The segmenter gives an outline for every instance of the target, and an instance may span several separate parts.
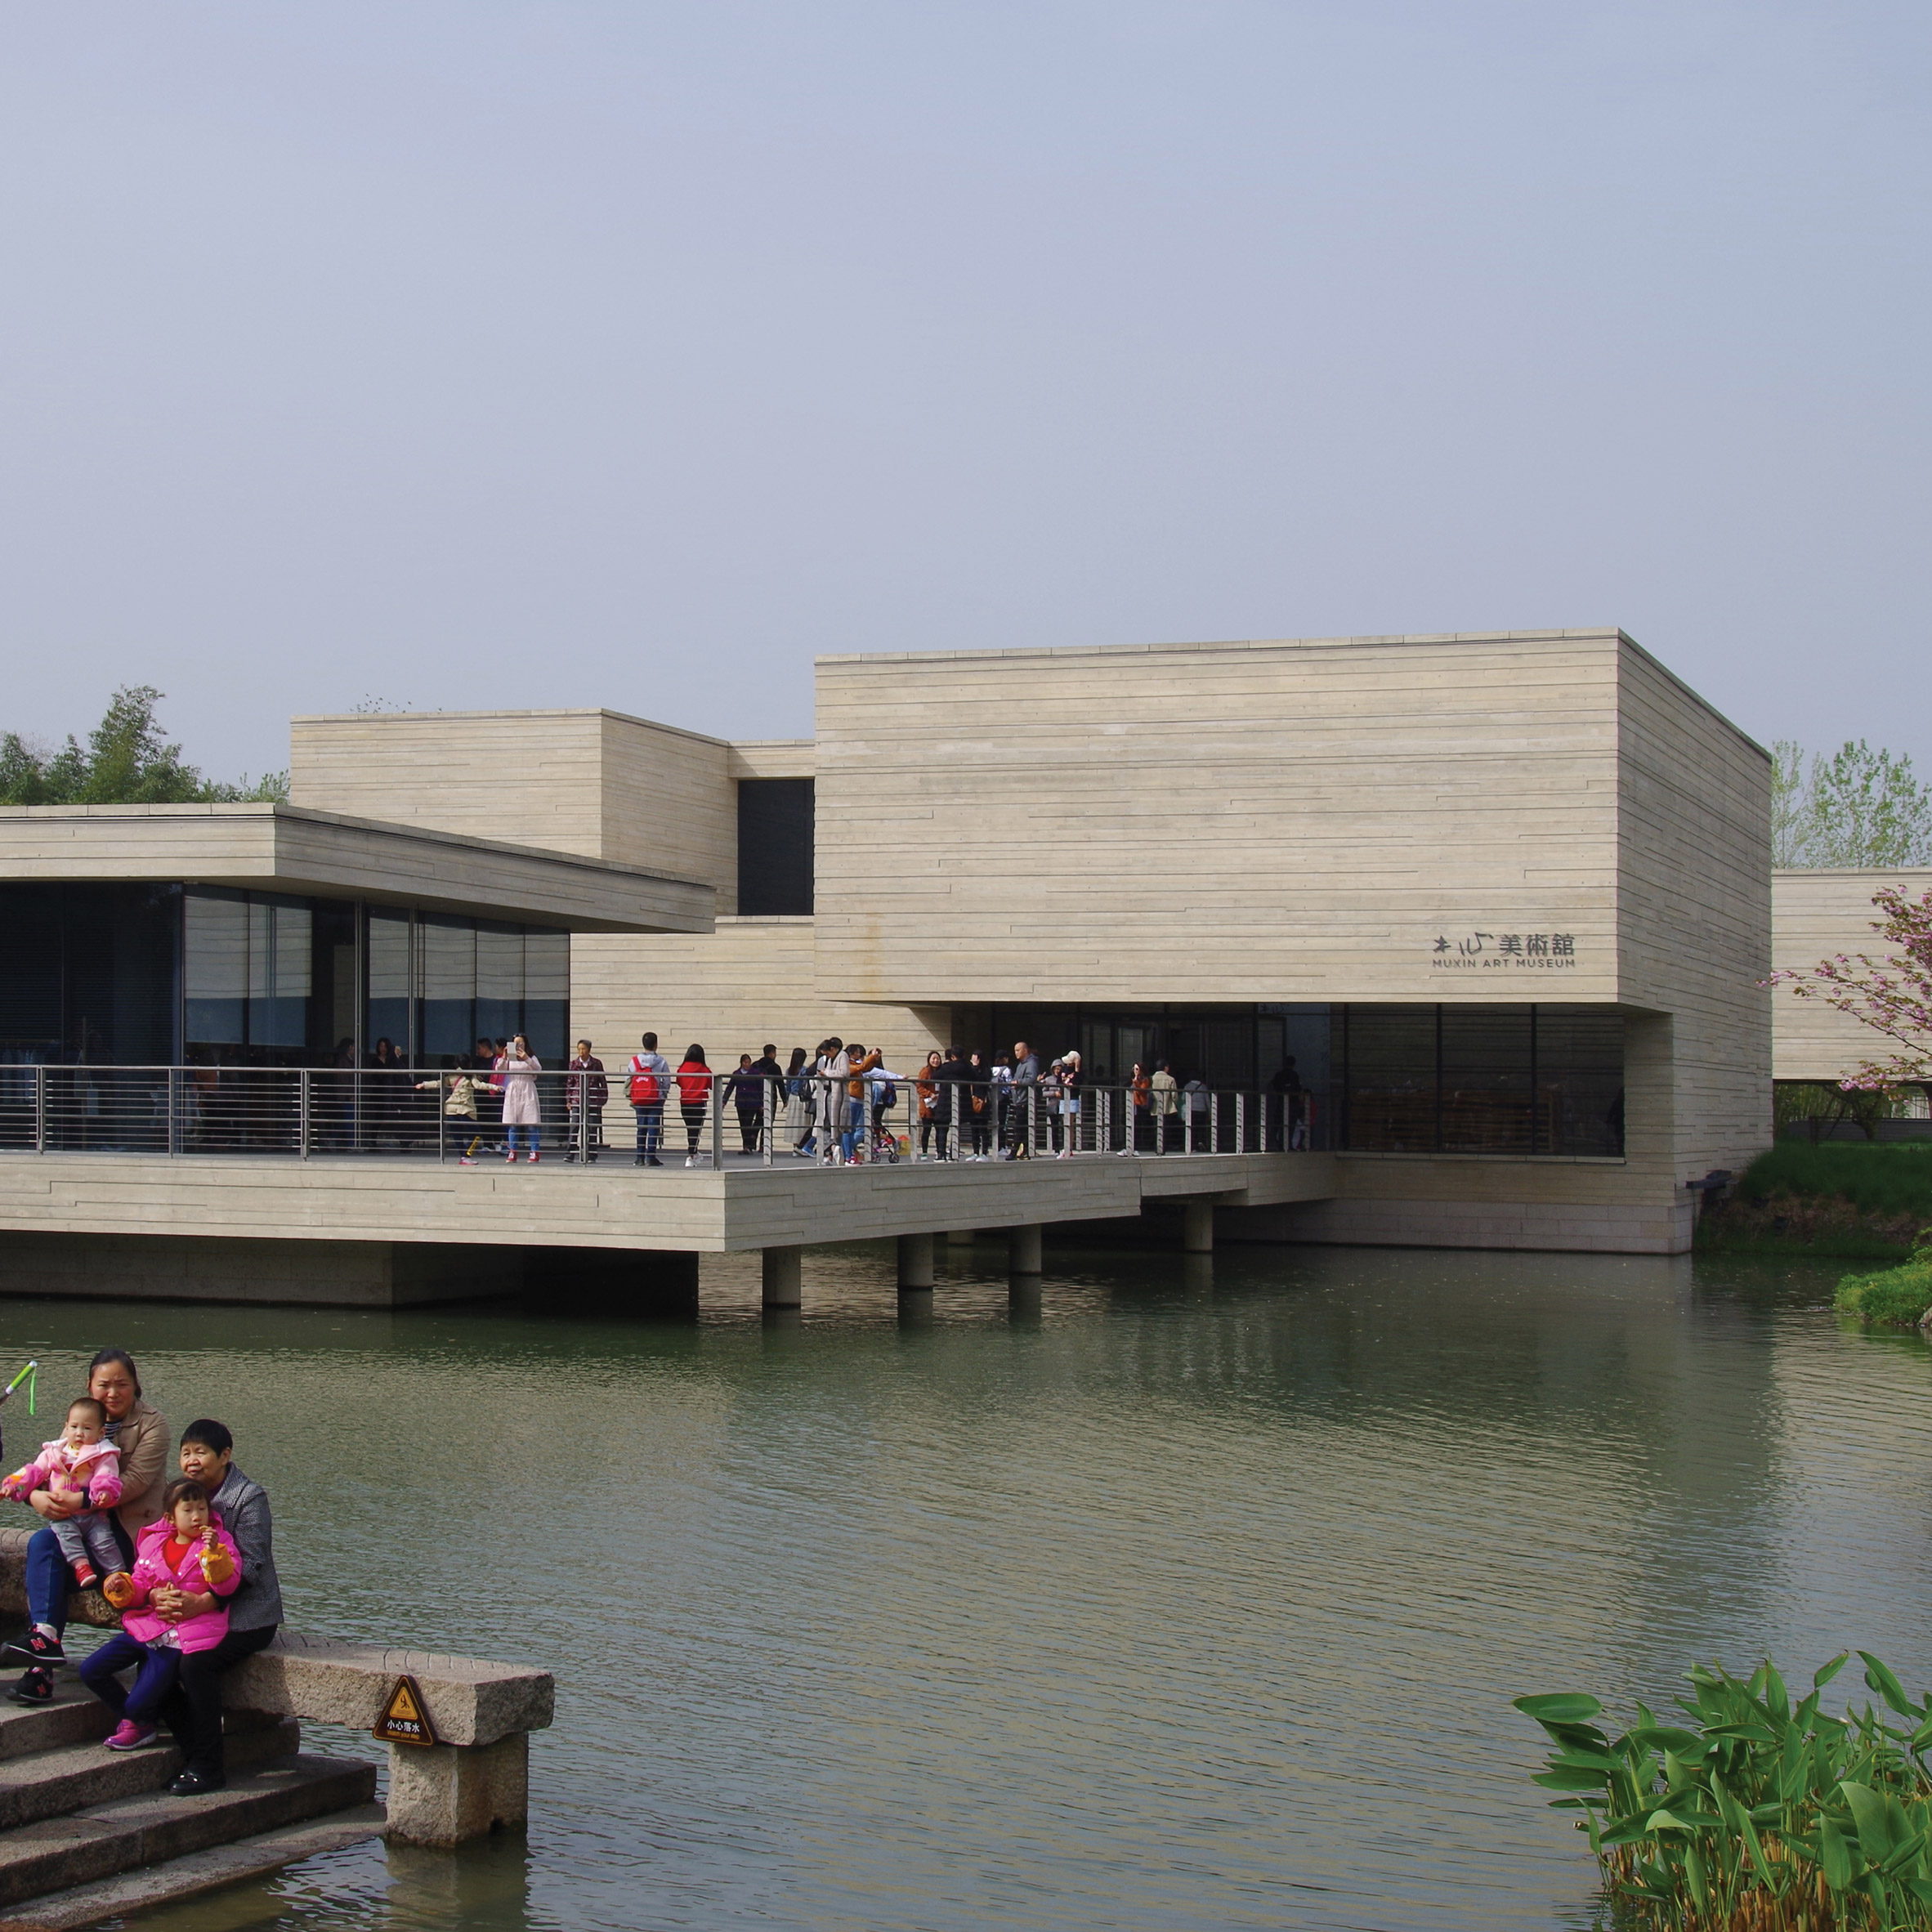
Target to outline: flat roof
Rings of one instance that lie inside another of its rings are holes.
[[[0,883],[167,881],[399,904],[587,932],[705,932],[713,930],[716,895],[710,885],[582,855],[267,802],[244,803],[0,807]]]
[[[1027,658],[1053,659],[1149,655],[1452,645],[1614,641],[1635,652],[1744,743],[1769,760],[1769,751],[1618,625],[1443,633],[1391,633],[1316,637],[1010,647],[989,646],[938,650],[820,655],[814,664],[851,664],[870,662],[911,662]]]

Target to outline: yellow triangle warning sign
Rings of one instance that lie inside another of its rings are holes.
[[[392,1742],[432,1746],[438,1742],[418,1686],[411,1676],[399,1676],[374,1726],[373,1735]]]

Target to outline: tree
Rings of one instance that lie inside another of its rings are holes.
[[[1813,756],[1807,768],[1805,752],[1794,740],[1779,740],[1773,747],[1772,825],[1774,865],[1785,867],[1839,867],[1876,869],[1932,864],[1932,785],[1917,780],[1908,754],[1895,755],[1861,740],[1848,741],[1831,757]]]
[[[1898,887],[1881,888],[1872,901],[1882,916],[1871,923],[1890,955],[1876,962],[1869,955],[1834,955],[1809,969],[1776,972],[1763,984],[1788,986],[1797,998],[1818,999],[1868,1026],[1894,1044],[1890,1058],[1867,1061],[1839,1082],[1845,1090],[1890,1092],[1912,1084],[1932,1086],[1932,889],[1914,900]]]
[[[145,686],[117,689],[84,747],[70,735],[60,751],[49,754],[16,732],[0,736],[0,803],[16,805],[204,803],[287,799],[286,771],[231,784],[204,780],[198,769],[184,763],[181,748],[167,739],[154,715],[163,693]]]

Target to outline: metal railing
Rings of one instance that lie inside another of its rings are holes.
[[[408,1157],[467,1164],[534,1154],[570,1164],[609,1161],[713,1168],[803,1158],[825,1165],[1113,1156],[1195,1156],[1302,1150],[1315,1144],[1318,1097],[1197,1086],[1162,1093],[1115,1085],[942,1081],[923,1093],[915,1081],[867,1076],[857,1096],[846,1078],[771,1079],[725,1072],[682,1081],[673,1073],[656,1102],[633,1106],[625,1067],[592,1072],[0,1064],[0,1153]]]

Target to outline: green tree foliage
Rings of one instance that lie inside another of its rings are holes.
[[[285,771],[234,784],[205,780],[198,769],[184,763],[180,746],[167,740],[154,715],[163,693],[146,686],[118,689],[84,745],[70,735],[61,749],[48,754],[18,733],[0,735],[0,803],[8,805],[217,803],[287,799],[288,778]]]
[[[1780,867],[1879,869],[1932,865],[1932,785],[1916,778],[1909,755],[1895,755],[1860,740],[1847,742],[1831,757],[1808,756],[1796,742],[1782,740],[1773,746],[1773,862]]]

